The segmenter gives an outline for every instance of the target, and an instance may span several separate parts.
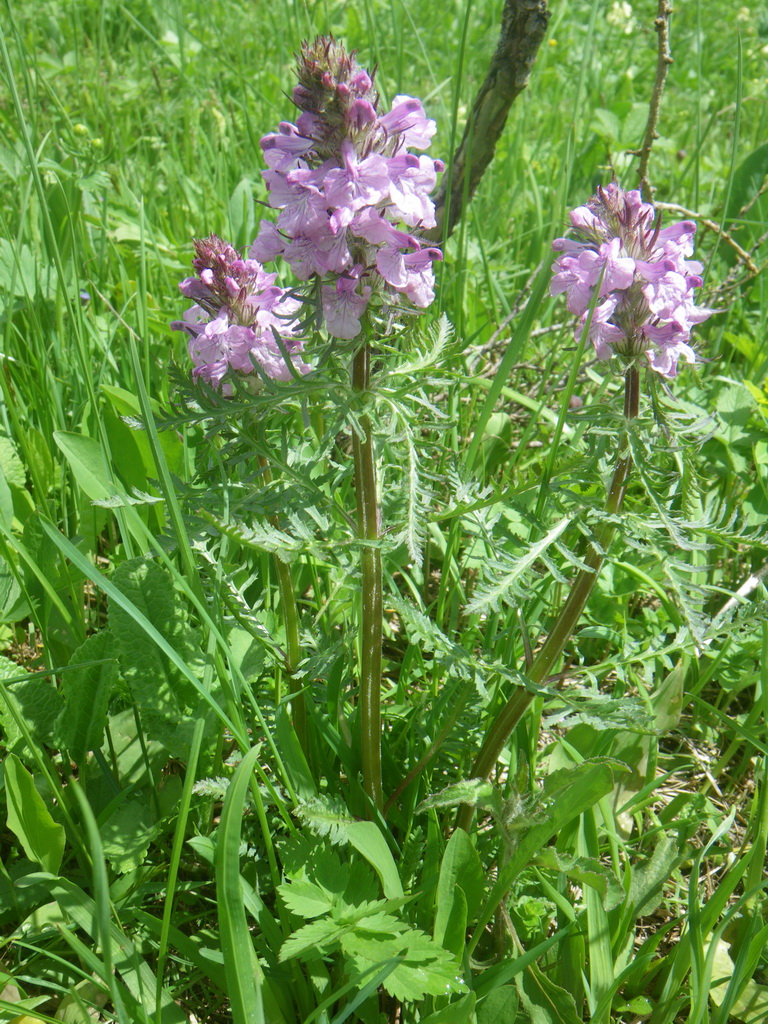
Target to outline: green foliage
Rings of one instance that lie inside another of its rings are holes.
[[[186,678],[147,637],[144,628],[137,623],[132,614],[117,604],[110,604],[109,615],[110,630],[114,637],[122,676],[150,734],[162,742],[173,756],[183,757],[188,748],[196,716],[192,711],[198,707],[197,694]],[[202,653],[195,641],[183,601],[175,591],[170,578],[156,563],[142,559],[122,563],[113,577],[114,584],[176,652],[192,672],[202,674]]]
[[[280,949],[281,962],[299,958],[309,962],[340,950],[344,963],[344,971],[360,989],[375,970],[385,969],[380,983],[390,995],[402,1002],[420,1001],[426,996],[465,992],[467,987],[458,973],[454,956],[422,931],[407,925],[396,913],[404,903],[404,899],[372,899],[373,875],[359,865],[344,863],[332,849],[316,847],[310,865],[301,869],[301,876],[277,887],[282,899],[291,913],[310,922],[293,931]]]
[[[73,654],[68,671],[62,674],[62,685],[63,705],[56,723],[56,733],[57,745],[67,750],[71,758],[78,764],[84,762],[89,751],[101,749],[109,701],[117,683],[117,666],[114,656],[115,637],[107,630],[102,630],[91,637]]]
[[[57,875],[62,859],[65,842],[64,828],[55,822],[35,786],[33,778],[14,754],[8,754],[4,762],[4,775],[8,828],[16,835],[29,859],[38,862],[45,871]]]
[[[756,6],[679,5],[650,176],[665,225],[684,215],[696,219],[707,303],[721,311],[695,333],[702,360],[663,387],[649,379],[636,429],[625,429],[615,367],[574,356],[572,317],[549,292],[551,245],[573,208],[613,175],[632,187],[655,74],[654,9],[617,3],[553,6],[547,36],[482,182],[445,250],[434,309],[376,340],[371,388],[363,397],[349,387],[351,346],[307,338],[310,376],[226,397],[191,382],[184,336],[168,329],[186,305],[176,284],[189,271],[190,237],[215,231],[246,247],[266,209],[259,138],[291,115],[292,56],[303,39],[333,29],[373,67],[382,96],[419,95],[439,125],[432,152],[448,162],[493,50],[500,4],[122,3],[5,3],[0,49],[0,551],[0,921],[4,934],[2,1016],[81,1021],[268,1021],[274,1024],[526,1024],[731,1021],[765,1016],[768,652],[764,522],[768,513],[767,385],[765,16]],[[350,446],[370,417],[379,470],[384,574],[383,813],[373,809],[362,785],[357,665],[362,580]],[[595,541],[616,529],[588,605],[549,678],[534,687],[526,673]],[[489,779],[471,779],[473,759],[501,708],[518,692],[532,698]],[[603,512],[605,485],[620,450],[635,461],[621,522]],[[297,601],[294,639],[278,579],[284,567]],[[475,809],[471,835],[453,826],[461,805]],[[296,728],[297,688],[306,704],[307,743]],[[259,40],[255,62],[242,41]]]

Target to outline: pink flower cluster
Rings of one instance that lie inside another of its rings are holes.
[[[361,318],[374,293],[382,293],[386,304],[408,303],[424,309],[434,299],[432,262],[443,258],[440,249],[423,245],[414,231],[435,226],[434,205],[428,197],[444,164],[416,151],[428,149],[435,128],[418,99],[397,95],[389,112],[379,116],[372,76],[332,38],[320,37],[312,44],[304,43],[298,63],[298,82],[292,98],[302,112],[295,124],[286,122],[260,140],[268,169],[263,173],[269,189],[269,204],[279,211],[276,224],[264,220],[248,255],[264,263],[282,255],[300,280],[321,279],[321,300],[326,329],[337,338],[352,339],[361,331]]]
[[[702,285],[701,264],[691,260],[696,223],[686,220],[662,229],[652,206],[643,202],[639,190],[624,191],[614,182],[605,187],[598,187],[596,196],[570,214],[575,238],[556,238],[552,247],[561,254],[553,264],[552,296],[566,292],[568,309],[582,318],[576,334],[578,340],[586,323],[595,287],[599,284],[598,301],[592,314],[589,333],[599,359],[608,359],[615,354],[631,360],[643,353],[654,370],[667,377],[675,377],[679,358],[691,363],[696,359],[689,343],[692,328],[708,318],[714,310],[695,306],[694,289]]]
[[[242,259],[234,248],[216,235],[194,241],[196,256],[192,264],[198,276],[185,278],[179,285],[181,293],[195,302],[185,313],[183,321],[174,321],[171,329],[184,331],[190,336],[189,352],[195,366],[193,375],[221,388],[224,394],[232,394],[232,384],[222,380],[230,369],[241,375],[253,375],[253,384],[259,383],[258,369],[268,377],[280,380],[290,380],[294,372],[305,373],[311,368],[301,360],[302,341],[298,336],[299,326],[295,318],[300,303],[275,284],[276,274],[266,272],[256,259]]]

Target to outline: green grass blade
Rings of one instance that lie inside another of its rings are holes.
[[[260,750],[254,746],[244,757],[238,766],[228,787],[222,811],[217,840],[215,861],[220,938],[228,985],[233,1024],[266,1024],[262,992],[263,978],[262,970],[257,961],[247,923],[240,885],[240,848],[241,826],[248,791]]]

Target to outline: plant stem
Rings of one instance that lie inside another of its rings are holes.
[[[371,425],[368,415],[363,413],[359,418],[360,433],[353,431],[353,446],[358,533],[361,542],[362,609],[360,635],[360,685],[359,708],[363,781],[365,790],[378,810],[383,809],[383,794],[381,772],[381,713],[380,706],[383,602],[381,553],[376,543],[379,538],[379,517],[376,473]],[[365,343],[354,357],[352,369],[352,387],[362,397],[370,388],[370,347]]]
[[[579,571],[562,608],[547,638],[535,657],[526,674],[534,684],[540,684],[549,674],[577,625],[591,593],[616,530],[615,523],[604,522],[599,527],[584,559],[585,567]],[[518,687],[496,718],[487,734],[472,768],[471,777],[484,779],[490,775],[510,735],[535,695]],[[620,451],[606,499],[605,512],[614,517],[621,512],[632,462],[630,451],[621,453],[624,446],[620,444]],[[639,369],[633,363],[625,372],[624,416],[627,422],[635,418],[639,410]],[[468,831],[471,825],[474,809],[469,805],[461,805],[455,826]]]

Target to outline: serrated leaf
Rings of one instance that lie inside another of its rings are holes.
[[[114,656],[114,636],[108,631],[104,630],[91,637],[75,651],[70,660],[69,671],[61,673],[61,688],[64,704],[55,726],[56,743],[66,750],[75,763],[80,764],[85,760],[88,752],[101,748],[109,698],[117,681],[117,663]]]
[[[518,593],[519,580],[560,536],[571,522],[571,517],[565,516],[541,540],[529,546],[526,551],[500,564],[502,573],[497,579],[481,584],[474,597],[467,605],[466,612],[470,614],[499,610],[500,604]]]
[[[301,956],[309,955],[309,959],[318,958],[331,949],[334,944],[339,940],[343,930],[337,923],[328,917],[318,921],[314,921],[300,928],[289,936],[281,947],[278,960],[282,962]]]
[[[306,919],[311,919],[329,911],[333,905],[333,899],[319,886],[307,880],[299,880],[277,886],[277,888],[287,908],[293,913]]]
[[[35,786],[33,778],[14,754],[10,753],[5,757],[5,786],[7,805],[7,826],[19,840],[28,858],[40,864],[44,871],[57,876],[61,864],[65,843],[65,831],[63,826],[55,822]]]
[[[467,992],[467,987],[457,967],[454,957],[421,931],[412,928],[393,939],[383,939],[377,943],[364,943],[355,935],[344,937],[343,942],[346,952],[360,972],[383,960],[399,957],[401,961],[382,982],[384,988],[394,998],[402,1002],[421,1000],[427,995],[435,996]],[[397,954],[385,953],[398,946]],[[367,950],[370,956],[362,951]]]

